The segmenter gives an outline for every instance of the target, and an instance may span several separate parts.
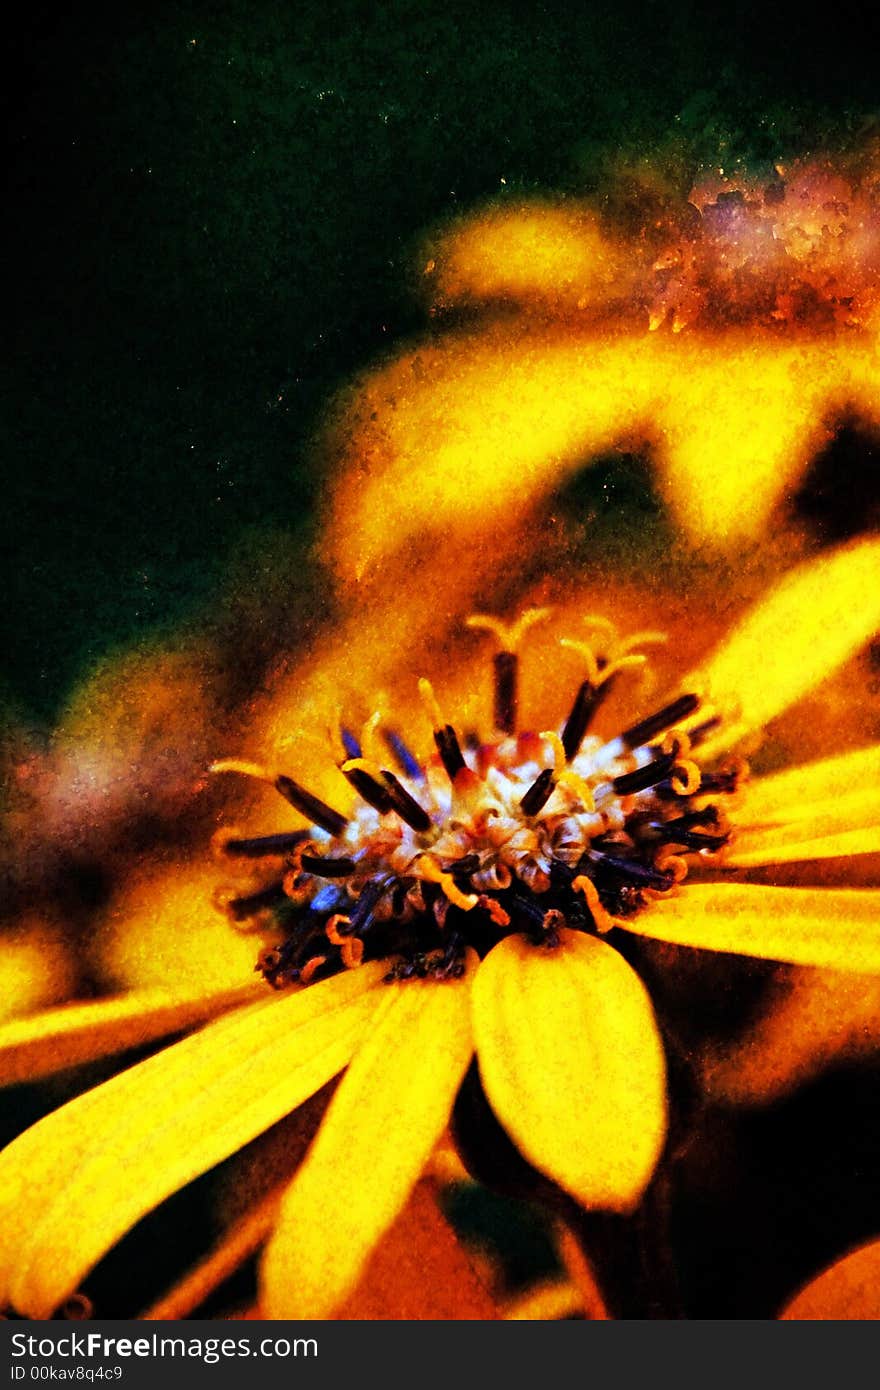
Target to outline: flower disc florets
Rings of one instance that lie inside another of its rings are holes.
[[[369,959],[388,959],[390,979],[458,976],[468,946],[484,956],[501,937],[516,932],[552,948],[562,927],[603,933],[633,914],[655,894],[667,892],[688,873],[688,856],[713,854],[727,842],[726,821],[714,798],[735,790],[739,767],[704,773],[693,756],[717,719],[699,721],[699,696],[685,692],[605,742],[586,730],[619,673],[646,661],[632,649],[659,636],[648,632],[621,644],[615,634],[605,649],[573,641],[588,667],[561,731],[516,732],[518,640],[545,610],[530,610],[512,629],[484,617],[472,621],[498,633],[503,649],[495,656],[495,736],[485,741],[474,733],[462,738],[441,713],[429,682],[419,683],[434,729],[435,753],[421,764],[395,732],[383,732],[395,769],[385,767],[377,750],[377,715],[369,721],[360,740],[342,730],[347,757],[339,766],[362,802],[347,818],[284,775],[232,759],[214,764],[214,771],[242,771],[269,780],[316,828],[250,839],[222,831],[217,844],[226,855],[283,857],[283,877],[253,895],[225,898],[224,907],[238,920],[269,908],[284,933],[278,943],[263,952],[257,965],[270,984],[306,983]]]

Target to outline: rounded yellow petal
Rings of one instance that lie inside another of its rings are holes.
[[[636,1205],[651,1176],[662,1149],[666,1130],[665,1059],[650,1000],[639,978],[619,954],[598,939],[564,929],[557,950],[536,949],[519,936],[510,936],[494,947],[479,970],[474,990],[474,1030],[483,1087],[496,1114],[526,1158],[586,1206],[626,1211]]]
[[[444,982],[415,980],[388,986],[375,1021],[334,1096],[315,1141],[284,1199],[279,1221],[263,1261],[261,1307],[269,1318],[328,1318],[356,1284],[370,1253],[402,1208],[448,1121],[455,1095],[471,1056],[470,989],[475,960],[472,956],[466,978]]]
[[[659,899],[625,923],[628,931],[680,945],[791,963],[864,973],[880,973],[880,890],[792,888],[745,884],[686,885],[680,892]]]
[[[385,968],[378,962],[292,994],[234,1012],[67,1104],[24,1133],[0,1155],[0,1222],[5,1238],[0,1254],[0,1299],[30,1317],[48,1317],[112,1245],[157,1204],[261,1133],[292,1110],[346,1065],[376,1004],[375,988]]]
[[[880,540],[857,542],[792,569],[755,607],[697,671],[683,681],[683,687],[708,690],[711,699],[730,715],[729,722],[703,746],[706,758],[723,749],[748,732],[761,728],[819,683],[859,650],[880,627]]]
[[[778,1314],[782,1320],[880,1320],[880,1240],[861,1247],[837,1261],[813,1280]]]

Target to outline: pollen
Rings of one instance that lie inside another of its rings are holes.
[[[346,756],[337,765],[358,797],[348,817],[314,796],[287,774],[234,758],[214,762],[212,771],[239,773],[270,782],[313,827],[247,839],[237,830],[219,830],[211,842],[218,857],[266,861],[275,877],[240,897],[224,893],[221,906],[236,921],[271,912],[279,939],[261,954],[256,967],[274,988],[310,982],[373,959],[388,962],[388,979],[458,977],[469,948],[484,956],[504,935],[523,934],[537,947],[554,949],[562,927],[605,935],[711,862],[729,839],[728,819],[718,801],[734,794],[746,768],[703,769],[699,745],[717,727],[718,716],[699,694],[683,690],[607,740],[592,732],[593,719],[613,686],[647,667],[648,657],[640,648],[664,641],[664,634],[647,630],[621,638],[613,624],[592,614],[584,620],[588,636],[561,640],[584,661],[585,674],[561,729],[522,730],[517,723],[521,655],[529,632],[549,611],[532,608],[511,624],[480,613],[468,623],[494,637],[494,729],[460,732],[445,714],[429,680],[419,681],[420,696],[433,733],[434,753],[420,762],[398,732],[384,729],[379,713],[369,717],[359,740],[344,727],[339,733]]]

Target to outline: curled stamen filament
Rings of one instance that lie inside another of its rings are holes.
[[[660,872],[673,874],[673,884],[680,884],[688,875],[688,866],[686,860],[681,856],[673,852],[661,850],[654,858],[654,867]],[[655,890],[648,890],[652,896]]]
[[[674,764],[670,778],[674,790],[683,796],[692,796],[699,790],[702,775],[700,769],[696,763],[689,759],[682,759]]]
[[[576,892],[582,892],[586,900],[587,906],[593,918],[597,931],[603,935],[620,924],[605,908],[601,902],[598,891],[593,880],[584,875],[579,875],[573,880],[572,889]]]
[[[479,897],[475,894],[465,894],[457,887],[451,874],[444,872],[436,862],[430,856],[424,855],[418,858],[415,864],[416,871],[424,878],[439,885],[448,900],[463,911],[470,911],[479,903]]]

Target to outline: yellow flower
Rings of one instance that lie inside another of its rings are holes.
[[[392,737],[398,772],[386,768],[375,719],[358,742],[348,733],[342,771],[366,805],[346,816],[282,773],[227,760],[217,767],[266,775],[316,828],[262,838],[227,832],[225,852],[250,860],[263,855],[279,872],[256,897],[229,903],[234,916],[270,906],[285,928],[260,965],[280,992],[252,1002],[220,980],[215,994],[145,995],[78,1006],[7,1025],[0,1036],[0,1063],[11,1080],[83,1060],[94,1037],[101,1052],[193,1025],[221,1009],[224,1016],[69,1103],[21,1135],[0,1159],[0,1298],[28,1316],[48,1317],[113,1245],[157,1204],[268,1129],[344,1070],[314,1141],[283,1196],[261,1266],[261,1310],[268,1317],[329,1317],[355,1285],[368,1257],[402,1209],[447,1125],[459,1086],[475,1052],[486,1098],[528,1162],[582,1204],[631,1211],[651,1178],[666,1135],[665,1057],[648,992],[615,945],[625,932],[696,948],[866,973],[880,972],[880,890],[767,886],[744,880],[753,867],[880,851],[879,747],[843,753],[740,785],[739,766],[722,760],[856,653],[880,625],[880,541],[846,546],[789,572],[680,683],[609,740],[590,733],[590,718],[610,688],[641,668],[652,632],[625,640],[594,618],[573,645],[586,669],[565,722],[557,729],[524,735],[516,727],[519,626],[480,618],[501,640],[495,663],[495,736],[482,744],[459,736],[424,683],[437,753],[423,767]]]

